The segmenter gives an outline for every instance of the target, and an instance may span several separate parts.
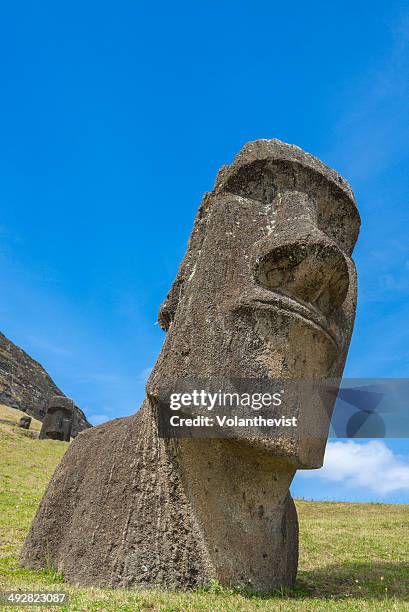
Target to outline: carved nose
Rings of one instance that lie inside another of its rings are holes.
[[[301,242],[297,242],[274,247],[255,261],[254,274],[257,283],[270,290],[310,304],[327,316],[344,302],[349,286],[349,274],[347,261],[343,253],[335,244],[325,241]]]

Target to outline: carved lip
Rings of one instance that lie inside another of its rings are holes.
[[[338,345],[335,333],[330,327],[327,318],[310,304],[278,292],[266,290],[260,288],[252,295],[248,295],[241,297],[240,304],[241,307],[254,307],[258,309],[280,311],[290,314],[299,318],[308,325],[317,329],[325,335],[336,347]]]

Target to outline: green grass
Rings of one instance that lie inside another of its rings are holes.
[[[297,501],[300,524],[300,563],[295,591],[264,596],[251,595],[223,588],[215,583],[210,588],[189,592],[174,592],[77,588],[64,583],[64,577],[52,568],[39,572],[19,568],[18,554],[37,506],[52,473],[69,444],[34,439],[8,423],[0,423],[0,590],[64,590],[70,593],[70,604],[62,610],[124,610],[180,611],[201,610],[205,611],[270,610],[409,610],[409,507],[401,505],[359,504]],[[6,419],[5,413],[0,406],[0,419]]]

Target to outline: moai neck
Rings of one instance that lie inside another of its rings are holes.
[[[296,511],[288,491],[295,472],[291,466],[263,453],[255,453],[253,449],[231,440],[187,439],[178,441],[180,469],[185,492],[202,531],[215,576],[222,584],[241,585],[249,590],[267,592],[284,585],[290,586],[295,578],[298,555],[298,528]]]

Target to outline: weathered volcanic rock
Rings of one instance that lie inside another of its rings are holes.
[[[42,421],[45,415],[50,396],[57,395],[65,396],[41,365],[33,359],[23,350],[10,341],[5,335],[0,332],[0,403],[26,412],[38,420]],[[75,405],[72,435],[76,435],[83,430],[91,427],[81,409]]]
[[[159,313],[159,322],[168,335],[148,381],[146,399],[137,415],[112,421],[80,434],[71,445],[52,478],[23,547],[21,561],[25,567],[40,568],[51,564],[63,571],[67,580],[80,584],[177,588],[194,587],[217,579],[223,584],[264,592],[294,585],[298,558],[298,527],[296,510],[288,489],[297,469],[317,468],[322,464],[332,406],[322,404],[319,397],[302,393],[286,402],[286,416],[299,419],[289,438],[280,432],[259,440],[234,428],[228,438],[210,439],[160,437],[158,423],[166,411],[161,402],[161,388],[170,382],[204,379],[229,384],[232,379],[263,381],[267,380],[338,379],[342,374],[353,327],[356,303],[356,272],[351,256],[361,223],[351,188],[337,173],[297,147],[272,139],[247,143],[231,165],[221,169],[212,192],[205,195],[199,209],[185,255],[173,285]]]

